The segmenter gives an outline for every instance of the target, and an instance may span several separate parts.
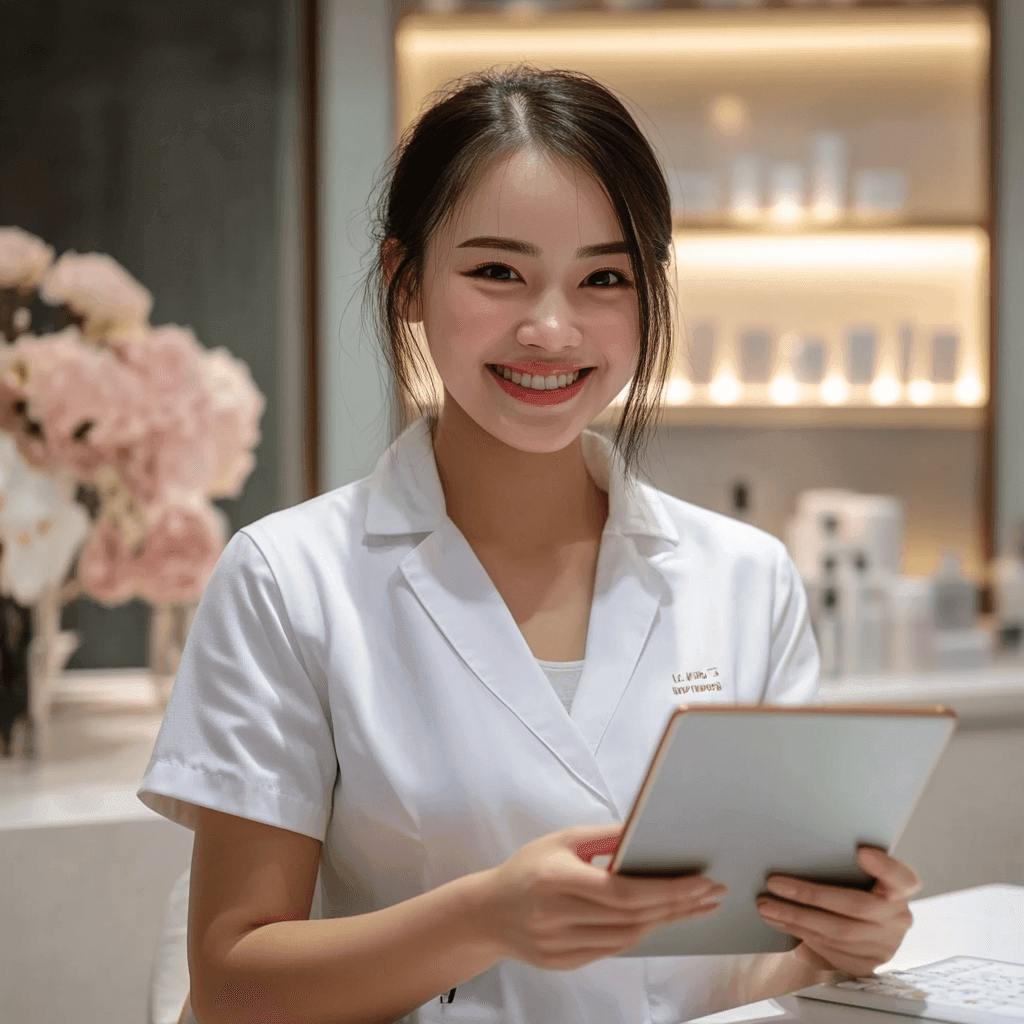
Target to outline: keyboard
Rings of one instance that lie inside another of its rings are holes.
[[[1024,965],[965,956],[956,956],[931,964],[906,970],[885,972],[871,977],[811,986],[790,994],[818,1000],[922,1017],[953,1024],[1010,1024],[1024,1021]]]

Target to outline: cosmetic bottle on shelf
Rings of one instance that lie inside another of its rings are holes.
[[[962,574],[956,554],[946,553],[942,558],[939,571],[933,579],[934,593],[934,667],[946,670],[960,670],[980,668],[989,662],[993,648],[991,631],[976,628],[977,592],[975,585]]]
[[[934,655],[934,592],[932,581],[926,577],[894,576],[891,582],[891,590],[893,617],[892,652],[891,666],[894,672],[916,673],[932,668]]]
[[[886,574],[870,565],[867,552],[857,549],[851,553],[851,557],[842,574],[845,611],[844,619],[847,642],[845,649],[844,674],[878,674],[889,670],[891,659],[891,633],[892,621],[891,602]]]
[[[1005,551],[993,561],[992,573],[998,642],[1003,651],[1014,654],[1024,651],[1024,524],[1020,525]]]

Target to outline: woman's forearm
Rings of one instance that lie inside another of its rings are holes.
[[[344,918],[276,922],[254,929],[238,940],[199,991],[193,978],[193,1012],[199,1024],[383,1024],[394,1021],[496,964],[503,956],[487,938],[479,924],[478,899],[486,875],[485,871],[464,877],[380,911]]]
[[[820,969],[795,956],[793,950],[785,953],[771,954],[761,957],[746,979],[743,988],[744,1003],[751,1003],[776,997],[814,984],[827,983],[849,977],[841,972]]]

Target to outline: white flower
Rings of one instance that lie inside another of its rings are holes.
[[[53,304],[66,304],[85,319],[85,332],[92,337],[102,336],[110,332],[129,330],[147,323],[152,308],[153,298],[151,292],[135,279],[111,256],[101,253],[78,254],[71,249],[61,256],[45,275],[40,288],[43,299]]]
[[[67,497],[66,481],[52,475],[36,471],[23,462],[13,439],[9,434],[0,433],[0,536],[3,542],[3,556],[0,560],[0,591],[24,605],[34,604],[48,587],[58,587],[64,582],[78,552],[91,528],[89,516],[80,504]]]
[[[55,250],[41,239],[16,226],[0,227],[0,288],[17,288],[28,291],[37,286],[52,262]]]

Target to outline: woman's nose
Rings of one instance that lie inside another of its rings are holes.
[[[579,344],[582,339],[582,335],[575,321],[576,314],[571,303],[557,290],[553,289],[545,293],[517,331],[517,340],[524,344],[542,345],[557,350]]]

